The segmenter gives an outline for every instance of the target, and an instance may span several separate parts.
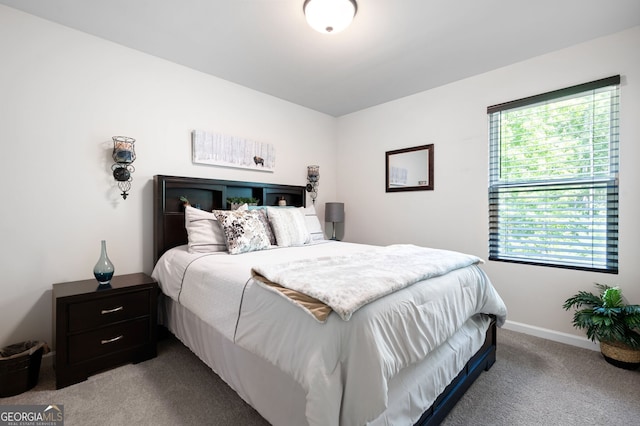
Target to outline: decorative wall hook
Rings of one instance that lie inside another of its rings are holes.
[[[136,170],[132,164],[136,159],[135,148],[135,139],[124,136],[115,136],[112,137],[114,144],[112,157],[115,162],[111,168],[113,172],[114,179],[118,182],[118,186],[122,192],[121,195],[126,200],[129,191],[131,187],[132,176],[130,175]]]

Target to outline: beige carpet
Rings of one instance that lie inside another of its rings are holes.
[[[598,352],[577,348],[505,330],[498,330],[498,360],[490,371],[484,372],[446,419],[444,425],[625,425],[640,424],[640,371],[626,371],[607,364]],[[43,368],[36,388],[17,396],[0,399],[0,404],[64,404],[65,425],[236,425],[267,425],[264,420],[177,340],[170,338],[159,342],[159,357],[140,364],[123,366],[91,377],[87,381],[56,391],[52,368]]]
[[[640,425],[640,371],[623,370],[607,363],[599,352],[579,348],[506,330],[499,330],[497,361],[489,371],[483,373],[451,412],[443,424],[447,426],[460,425],[502,425],[506,426],[527,425],[568,426],[573,425]]]

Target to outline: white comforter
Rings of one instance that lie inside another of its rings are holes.
[[[208,255],[190,255],[184,248],[171,250],[159,261],[153,274],[162,287],[164,293],[185,306],[238,345],[266,359],[294,378],[307,393],[306,415],[310,425],[361,425],[377,417],[386,408],[388,381],[403,368],[416,362],[444,342],[470,318],[479,313],[496,314],[499,326],[505,321],[506,307],[481,269],[474,265],[455,270],[445,275],[419,282],[381,298],[359,309],[348,322],[332,313],[324,324],[320,324],[284,297],[266,290],[251,278],[251,267],[258,265],[272,264],[312,257],[357,253],[374,247],[344,243],[327,243],[306,247],[279,249],[235,255],[220,253]]]

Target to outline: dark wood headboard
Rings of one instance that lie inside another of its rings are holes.
[[[187,243],[183,204],[180,200],[181,195],[186,197],[192,206],[208,211],[228,208],[226,200],[231,197],[252,197],[259,200],[259,205],[275,206],[280,198],[284,197],[289,206],[306,206],[306,195],[304,186],[298,186],[223,180],[155,175],[154,183],[154,265],[162,254],[170,248]]]

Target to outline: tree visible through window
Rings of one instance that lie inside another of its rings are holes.
[[[618,106],[620,75],[605,79],[494,106],[488,107],[490,148],[489,229],[489,259],[618,273]]]

